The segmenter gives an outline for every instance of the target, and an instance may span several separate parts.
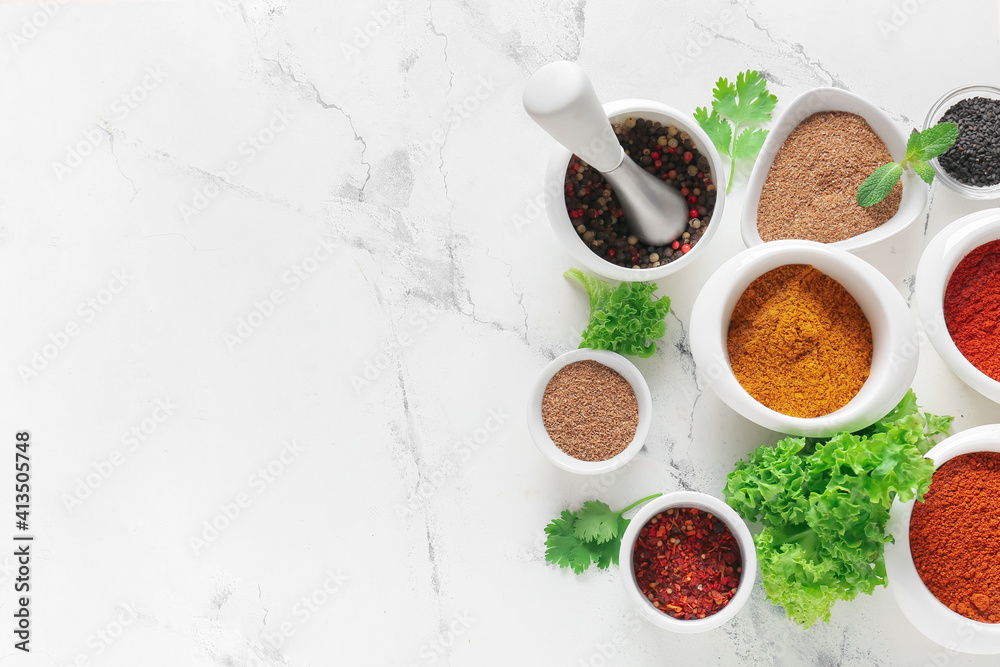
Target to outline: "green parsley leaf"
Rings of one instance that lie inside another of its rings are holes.
[[[605,281],[577,269],[571,269],[563,275],[582,284],[590,297],[590,322],[582,334],[581,348],[586,347],[613,351],[618,353],[642,357],[651,357],[656,351],[656,340],[663,337],[666,331],[665,317],[669,311],[670,299],[663,297],[654,301],[652,297],[656,289],[656,284],[638,283],[622,283],[616,288]]]
[[[582,509],[577,512],[577,517],[574,526],[574,535],[579,539],[602,543],[610,541],[618,536],[618,523],[619,515],[611,510],[606,503],[595,500],[590,500],[585,502]]]
[[[617,523],[617,536],[608,542],[600,543],[592,543],[595,547],[596,551],[592,557],[596,565],[601,569],[607,569],[611,563],[619,565],[619,555],[621,547],[621,537],[624,533],[630,521],[619,516]]]
[[[621,546],[621,538],[630,522],[623,515],[640,504],[662,495],[658,493],[641,499],[618,512],[613,512],[606,503],[594,500],[585,502],[583,508],[576,512],[565,510],[545,527],[546,539],[546,561],[561,567],[570,567],[578,574],[584,573],[593,562],[601,569],[606,569],[612,564],[618,565]]]
[[[929,128],[920,133],[912,133],[907,145],[906,161],[928,161],[948,150],[957,140],[959,133],[959,128],[956,123],[944,122]],[[914,136],[919,137],[915,145],[911,146],[914,141]]]
[[[737,137],[735,141],[734,157],[737,159],[754,159],[760,151],[768,133],[768,130],[754,129],[747,128],[741,133]]]
[[[735,87],[724,78],[720,78],[714,91],[715,100],[712,106],[719,114],[728,118],[737,126],[744,123],[759,123],[771,120],[771,114],[777,102],[777,98],[766,90],[767,81],[757,72],[749,70],[738,75]]]
[[[584,542],[575,537],[573,526],[576,519],[576,514],[564,509],[559,518],[555,519],[545,527],[546,539],[546,560],[561,567],[571,567],[578,575],[588,568],[592,560],[592,551]]]
[[[858,204],[864,207],[870,207],[884,200],[901,178],[903,168],[899,163],[891,162],[876,169],[859,187],[856,196]]]
[[[739,74],[734,85],[723,77],[719,78],[713,91],[712,113],[708,113],[707,108],[700,107],[695,110],[694,118],[710,138],[720,153],[730,157],[730,170],[726,191],[731,189],[737,159],[754,160],[762,147],[767,132],[752,128],[745,128],[740,132],[741,126],[762,123],[770,120],[778,98],[768,92],[766,79],[756,71],[748,70]]]
[[[928,162],[922,161],[911,161],[909,165],[919,177],[928,184],[932,183],[935,173],[934,169]]]
[[[694,115],[695,119],[710,138],[717,149],[722,155],[730,156],[732,138],[732,125],[718,114],[714,109],[709,113],[706,107],[700,107],[695,110]]]

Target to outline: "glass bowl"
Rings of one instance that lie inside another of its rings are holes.
[[[944,95],[933,105],[928,113],[923,126],[925,130],[939,122],[941,118],[953,105],[962,100],[975,97],[982,97],[1000,100],[1000,88],[987,85],[969,85],[954,89]],[[936,172],[935,181],[943,183],[945,187],[962,196],[972,199],[991,199],[1000,197],[1000,183],[990,186],[973,186],[964,184],[951,177],[938,163],[935,157],[931,162]]]

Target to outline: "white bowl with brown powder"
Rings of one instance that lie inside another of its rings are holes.
[[[606,473],[625,466],[642,447],[649,430],[652,414],[651,396],[648,385],[639,370],[623,356],[612,352],[584,348],[565,353],[548,364],[538,376],[528,398],[527,417],[529,433],[542,454],[561,469],[579,474],[593,475]]]
[[[816,88],[797,97],[782,114],[766,139],[748,182],[741,219],[741,234],[746,245],[752,247],[769,241],[785,239],[812,240],[853,252],[897,235],[924,213],[928,189],[911,169],[904,172],[901,185],[883,202],[867,209],[856,204],[857,187],[880,165],[891,160],[901,161],[908,137],[888,115],[858,95],[837,88]]]

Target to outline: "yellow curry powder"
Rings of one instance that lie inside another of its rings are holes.
[[[776,411],[790,416],[808,418],[826,415],[843,407],[858,393],[869,375],[873,349],[870,324],[856,301],[841,284],[809,265],[783,265],[764,274],[752,282],[737,302],[733,312],[728,335],[728,351],[733,372],[744,389],[759,402]]]

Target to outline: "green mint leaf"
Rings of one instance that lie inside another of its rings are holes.
[[[606,503],[595,500],[585,501],[581,510],[577,511],[577,516],[574,526],[574,536],[581,540],[605,543],[618,537],[618,524],[620,517],[618,513],[612,511]]]
[[[754,129],[747,128],[736,137],[733,154],[736,159],[754,159],[759,153],[768,134],[768,130]]]
[[[907,160],[928,161],[946,151],[954,144],[958,137],[959,127],[956,123],[944,122],[929,128],[920,133],[919,146],[911,157],[909,142],[907,149]]]
[[[909,165],[919,177],[928,184],[932,183],[935,173],[934,169],[928,162],[916,160],[910,162]]]
[[[720,78],[714,91],[715,99],[712,108],[738,126],[743,123],[759,123],[769,121],[773,110],[777,102],[777,98],[766,90],[766,79],[757,72],[749,70],[738,75],[735,87],[724,78]]]
[[[732,137],[732,127],[730,123],[723,118],[713,109],[710,114],[706,107],[700,107],[695,110],[694,115],[695,119],[710,138],[717,149],[721,154],[729,156],[731,147]]]
[[[904,158],[907,162],[920,159],[916,157],[923,146],[923,138],[919,131],[913,130],[909,136],[907,142]]]
[[[857,203],[864,207],[874,206],[885,199],[899,180],[903,170],[901,165],[895,162],[891,162],[878,168],[862,183],[857,192]]]

